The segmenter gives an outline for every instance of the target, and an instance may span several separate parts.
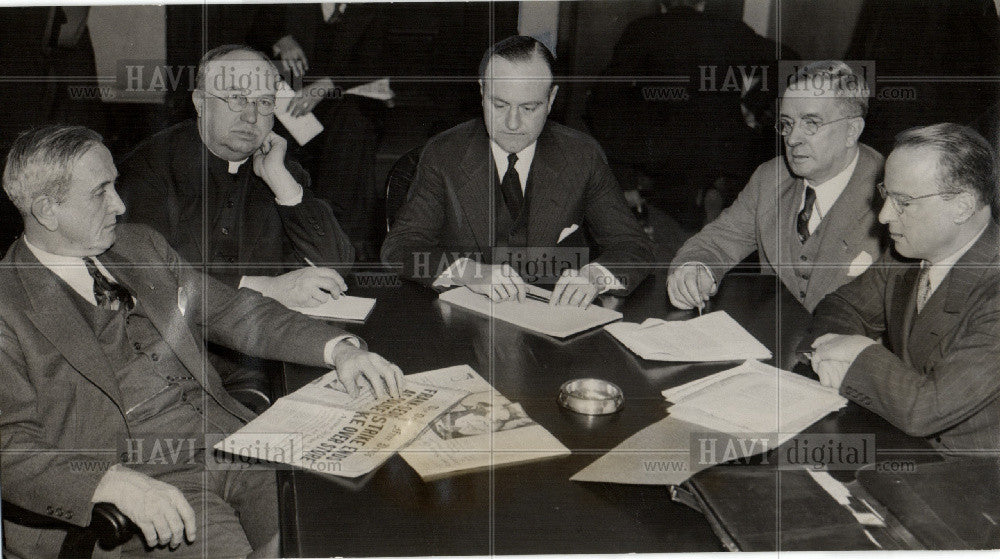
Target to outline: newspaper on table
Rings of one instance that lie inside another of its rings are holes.
[[[469,366],[464,365],[407,376],[427,385],[452,387],[471,393],[449,410],[431,422],[429,428],[399,453],[425,481],[451,474],[484,469],[492,466],[532,461],[570,454],[569,450],[544,428],[529,418],[520,405],[505,398]]]
[[[369,389],[363,390],[358,398],[352,398],[339,382],[336,372],[331,371],[302,388],[276,401],[269,409],[239,430],[214,446],[217,450],[256,461],[277,462],[301,468],[353,479],[372,471],[412,440],[436,418],[468,395],[468,391],[427,384],[408,375],[401,398],[377,401]]]
[[[625,322],[606,325],[605,329],[629,349],[644,359],[651,360],[686,362],[727,361],[750,359],[769,359],[773,356],[770,351],[724,311],[717,311],[693,319],[682,321],[666,321],[654,318],[647,319],[642,324]]]

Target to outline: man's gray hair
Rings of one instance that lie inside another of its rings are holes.
[[[858,74],[845,62],[833,60],[812,61],[799,68],[789,79],[783,96],[805,97],[832,96],[838,100],[844,117],[856,116],[864,118],[867,114],[869,104],[870,90],[864,76]]]
[[[23,132],[15,139],[7,156],[3,179],[3,187],[8,196],[22,214],[30,214],[33,200],[42,195],[52,196],[58,202],[63,201],[71,181],[74,162],[94,146],[103,145],[103,139],[101,135],[85,127],[60,124],[35,127]]]
[[[209,63],[230,53],[240,51],[250,53],[273,67],[273,65],[269,58],[262,52],[246,45],[238,44],[226,44],[214,48],[206,52],[202,57],[197,68],[195,88],[204,91],[207,69]]]

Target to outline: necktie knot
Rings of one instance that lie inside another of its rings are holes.
[[[513,168],[517,161],[518,161],[518,157],[516,153],[510,153],[508,156],[508,173],[512,167]]]
[[[93,289],[96,302],[98,307],[103,309],[118,310],[123,306],[128,310],[134,309],[134,299],[130,292],[122,285],[111,280],[100,271],[92,257],[84,257],[83,259],[89,274],[94,281]]]

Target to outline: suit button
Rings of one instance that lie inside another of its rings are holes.
[[[940,443],[942,442],[942,440],[940,436],[938,436],[934,438],[935,442]]]
[[[800,260],[803,261],[807,261],[808,259],[809,258],[805,255],[800,255]]]
[[[799,293],[799,297],[802,299],[804,299],[806,297],[806,293],[804,291],[800,291]]]
[[[229,256],[226,260],[231,263],[234,263],[236,260],[237,259],[233,256]]]
[[[227,201],[226,206],[228,208],[233,208],[234,206],[235,205],[233,200],[231,199]]]
[[[153,353],[150,355],[150,359],[154,362],[159,360],[159,357],[157,353]]]
[[[809,280],[809,276],[810,277],[808,273],[804,273],[800,275],[803,280]]]
[[[51,506],[47,506],[46,509],[46,513],[49,515],[53,515],[54,513],[54,508]]]
[[[221,233],[224,235],[229,235],[230,230],[229,229],[228,227],[222,227],[221,229]]]
[[[68,519],[72,519],[73,517],[73,513],[72,511],[68,511],[66,514],[66,518]]]

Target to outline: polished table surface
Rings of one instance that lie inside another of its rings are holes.
[[[464,474],[426,483],[397,455],[357,485],[307,471],[279,471],[284,555],[289,556],[394,556],[715,551],[722,549],[706,520],[696,511],[671,501],[666,487],[572,482],[568,478],[631,435],[667,415],[661,390],[731,367],[735,363],[683,364],[645,361],[632,354],[601,328],[559,341],[437,301],[435,292],[409,282],[378,288],[351,287],[350,293],[379,299],[366,323],[345,325],[368,342],[369,348],[398,364],[407,374],[467,363],[510,400],[521,403],[530,417],[547,429],[573,452],[570,456]],[[789,369],[810,316],[771,275],[728,275],[707,310],[724,310],[773,351],[778,365]],[[578,377],[598,377],[622,387],[626,406],[615,415],[584,417],[562,409],[555,401],[561,383]],[[854,403],[810,427],[810,433],[872,433],[879,448],[923,448],[921,444]],[[696,314],[674,309],[667,300],[662,273],[648,279],[627,299],[604,297],[604,304],[622,312],[626,321],[640,322],[646,318],[687,319]],[[286,365],[283,389],[291,392],[324,371]]]

